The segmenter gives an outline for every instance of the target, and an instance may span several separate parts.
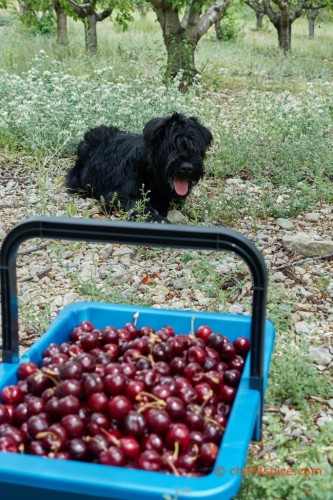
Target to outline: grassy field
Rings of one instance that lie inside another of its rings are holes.
[[[318,23],[314,40],[308,40],[306,20],[299,20],[293,24],[292,54],[285,58],[277,48],[277,34],[267,20],[261,32],[254,30],[255,18],[249,10],[237,22],[239,33],[236,41],[218,42],[212,30],[199,44],[196,61],[201,76],[188,94],[179,94],[176,83],[167,88],[162,83],[163,71],[166,61],[164,47],[159,27],[151,14],[146,20],[137,19],[125,33],[106,20],[98,26],[99,55],[93,58],[85,53],[82,23],[69,24],[69,45],[63,48],[55,43],[55,36],[31,35],[4,12],[0,12],[0,156],[15,167],[23,156],[30,167],[29,176],[39,176],[40,192],[46,191],[51,169],[60,193],[65,161],[74,154],[75,147],[87,128],[103,122],[139,132],[148,119],[175,111],[196,115],[213,131],[214,143],[207,159],[207,183],[213,188],[214,196],[205,193],[188,201],[185,210],[191,224],[217,224],[235,227],[250,212],[254,221],[266,220],[270,217],[290,217],[333,202],[333,107],[332,86],[333,64],[333,23]],[[269,404],[279,405],[289,398],[302,412],[303,423],[310,424],[319,406],[306,400],[308,393],[328,399],[329,379],[324,373],[319,376],[305,353],[289,341],[294,306],[288,300],[282,308],[283,290],[270,291],[269,313],[281,336],[280,354],[273,363],[268,396]],[[238,499],[332,500],[331,476],[320,477],[267,478],[259,477],[245,478]],[[324,449],[332,464],[331,428],[314,434],[307,456],[301,455],[300,464],[322,464]],[[226,178],[237,177],[249,180],[259,187],[257,196],[248,197],[241,191],[225,203],[222,195]],[[297,443],[284,438],[282,426],[271,418],[268,423],[279,451],[277,461],[283,464]],[[211,271],[206,261],[200,263],[204,283]],[[48,214],[46,205],[38,205],[38,214]],[[76,215],[76,207],[71,204],[66,208],[70,215]],[[289,383],[297,376],[298,384]]]
[[[53,37],[31,36],[14,23],[1,28],[0,78],[1,92],[0,145],[10,150],[23,149],[33,154],[65,155],[71,152],[87,127],[98,123],[107,122],[132,130],[140,130],[149,118],[177,110],[198,115],[213,131],[214,146],[207,162],[208,174],[218,182],[228,176],[246,176],[258,184],[271,183],[277,193],[289,192],[288,202],[275,205],[268,190],[260,198],[251,203],[251,210],[258,216],[288,216],[307,209],[319,201],[332,201],[332,110],[331,89],[333,33],[331,24],[320,24],[314,40],[307,39],[307,26],[304,19],[294,24],[293,52],[287,59],[277,49],[276,31],[269,25],[262,33],[252,29],[253,19],[241,22],[237,42],[218,42],[213,31],[200,42],[197,54],[197,67],[202,73],[197,85],[185,96],[178,93],[175,85],[167,89],[162,84],[165,53],[158,24],[150,17],[145,21],[136,20],[125,34],[108,21],[98,25],[99,55],[93,59],[84,53],[83,30],[81,23],[70,23],[68,48],[57,46]],[[223,217],[230,223],[242,215],[242,201],[236,198]],[[189,207],[190,213],[197,213],[196,207]]]

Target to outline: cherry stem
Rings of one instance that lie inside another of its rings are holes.
[[[207,416],[203,419],[206,421],[210,422],[215,425],[222,431],[226,430],[225,429],[224,427],[215,420],[212,418]]]
[[[153,358],[152,354],[150,354],[147,356],[139,354],[134,354],[133,357],[135,359],[147,359],[151,364],[153,368],[155,364],[155,362]]]
[[[208,378],[214,383],[217,384],[219,383],[219,379],[218,378],[213,376],[206,373],[203,373],[201,374]]]
[[[135,326],[136,326],[138,318],[140,313],[138,312],[136,312],[133,316],[133,322]]]
[[[194,327],[195,317],[193,314],[191,317],[191,335],[194,336]]]
[[[106,430],[107,429],[101,428],[101,432],[102,432],[109,437],[108,438],[112,440],[113,444],[114,444],[118,447],[120,447],[120,440],[118,439]]]
[[[211,392],[210,390],[207,396],[204,400],[200,407],[198,409],[198,414],[201,413],[202,410],[208,402],[210,398],[214,395],[214,393],[211,389]]]
[[[86,438],[85,436],[85,441],[89,442],[92,441],[96,442],[101,448],[102,450],[106,452],[107,451],[107,447],[102,442],[96,438],[95,437],[87,436]]]
[[[145,391],[141,391],[140,393],[136,395],[135,399],[138,401],[142,399],[142,396],[146,396],[151,398],[152,399],[157,403],[162,406],[166,406],[166,402],[163,400],[157,397],[151,393]],[[147,404],[149,404],[148,402]]]
[[[193,448],[195,452],[195,455],[192,457],[191,458],[193,462],[197,460],[199,456],[199,447],[196,443],[195,445],[194,443]]]
[[[155,343],[159,343],[162,342],[162,341],[158,335],[157,336],[155,332],[149,332],[149,336],[151,343],[151,354],[152,356],[152,351],[155,344]]]
[[[45,368],[43,372],[38,372],[35,378],[35,380],[36,380],[40,379],[42,375],[43,375],[50,380],[57,386],[59,385],[59,381],[52,375],[57,375],[57,373]]]
[[[161,407],[159,403],[155,402],[150,402],[148,403],[142,403],[142,404],[137,410],[138,413],[142,413],[144,411],[148,408],[155,408],[160,409]]]
[[[165,459],[165,461],[172,471],[174,475],[178,476],[180,475],[177,469],[171,460],[167,459]]]
[[[44,432],[39,432],[36,436],[37,439],[43,439],[44,437],[51,436],[53,440],[58,440],[58,435],[55,433],[51,431],[42,431]]]
[[[172,457],[172,458],[175,462],[178,458],[179,454],[179,443],[177,440],[175,443],[173,456]]]

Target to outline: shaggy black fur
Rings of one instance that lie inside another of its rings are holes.
[[[114,127],[101,126],[88,131],[78,147],[76,164],[68,171],[66,182],[67,188],[76,192],[89,195],[103,202],[105,208],[109,211],[120,205],[124,211],[132,210],[132,217],[135,217],[135,203],[142,198],[145,192],[148,199],[145,210],[148,220],[161,222],[166,216],[171,204],[181,207],[191,189],[204,175],[204,167],[203,162],[206,151],[212,141],[212,133],[194,117],[187,117],[175,112],[171,117],[151,119],[144,127],[143,135],[126,132]]]

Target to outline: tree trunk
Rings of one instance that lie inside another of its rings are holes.
[[[308,23],[309,35],[309,39],[313,39],[314,37],[315,19],[308,17]]]
[[[67,30],[67,17],[65,13],[65,11],[58,0],[54,0],[54,7],[56,12],[57,20],[57,43],[60,44],[65,45],[68,43]]]
[[[186,35],[186,30],[182,27],[178,17],[178,12],[171,8],[163,10],[155,8],[155,11],[160,25],[162,29],[164,42],[167,52],[167,64],[165,76],[167,80],[174,78],[181,72],[180,90],[185,91],[188,86],[192,83],[195,76],[198,72],[195,66],[195,60],[194,56],[196,47],[196,43],[189,41]]]
[[[308,23],[308,27],[309,39],[313,39],[314,38],[315,24],[316,18],[318,17],[319,13],[319,9],[308,9],[307,12]]]
[[[97,34],[96,23],[97,25],[96,17],[94,13],[87,15],[86,19],[85,28],[85,34],[86,48],[88,52],[94,55],[97,53]]]
[[[165,38],[165,43],[167,51],[167,64],[166,77],[167,79],[174,78],[181,73],[182,74],[180,86],[181,90],[184,90],[192,83],[195,76],[198,72],[195,66],[195,59],[194,57],[196,46],[189,43],[184,36],[175,38],[171,36]]]
[[[215,25],[216,38],[219,40],[222,40],[222,33],[221,20],[220,20],[216,22]]]
[[[263,21],[264,13],[260,11],[256,11],[256,28],[259,30],[261,30],[263,26]]]
[[[286,54],[290,53],[291,47],[291,23],[287,23],[289,24],[286,27],[284,24],[280,24],[278,28],[277,27],[278,35],[278,40],[279,48]]]
[[[278,34],[278,40],[279,48],[286,54],[290,53],[291,47],[291,28],[292,24],[289,18],[289,10],[290,9],[286,8],[282,10],[278,22],[275,26],[277,30]]]

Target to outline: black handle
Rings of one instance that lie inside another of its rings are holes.
[[[99,221],[92,221],[84,219],[40,217],[35,217],[27,220],[15,226],[4,240],[0,252],[0,262],[2,297],[1,301],[2,313],[3,347],[3,361],[9,363],[17,363],[19,358],[17,281],[16,276],[16,257],[18,248],[21,243],[32,238],[40,238],[87,241],[92,242],[112,242],[152,246],[231,251],[241,257],[247,264],[252,274],[253,292],[251,335],[250,388],[260,391],[263,408],[263,375],[264,331],[267,285],[267,270],[263,257],[253,243],[238,232],[226,228],[210,227],[184,226],[142,223]]]

